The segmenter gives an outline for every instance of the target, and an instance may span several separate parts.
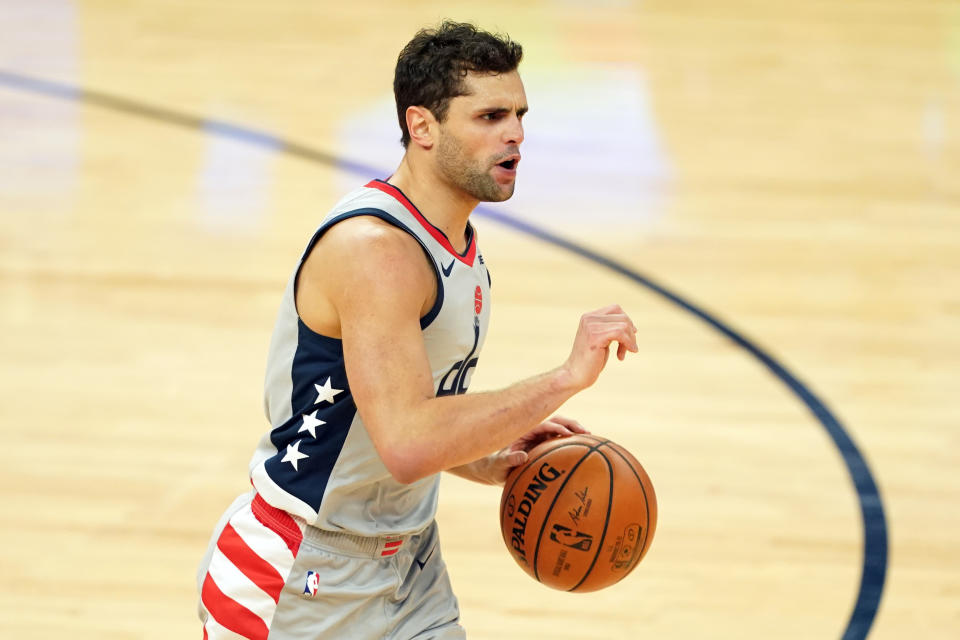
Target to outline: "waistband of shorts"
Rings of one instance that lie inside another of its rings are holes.
[[[389,557],[397,553],[413,538],[420,535],[423,531],[399,535],[387,535],[376,537],[362,536],[345,532],[330,531],[307,524],[304,519],[273,506],[266,502],[259,493],[255,493],[251,506],[256,515],[269,521],[268,526],[282,528],[281,535],[289,528],[291,519],[298,525],[304,541],[314,544],[328,547],[341,551],[373,558]]]

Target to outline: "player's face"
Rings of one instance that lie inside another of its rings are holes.
[[[466,94],[452,99],[444,122],[440,123],[437,156],[438,167],[442,175],[453,185],[480,201],[504,201],[512,196],[520,157],[519,146],[523,140],[522,119],[528,108],[523,85],[518,73],[515,71],[497,75],[470,73],[464,79]]]

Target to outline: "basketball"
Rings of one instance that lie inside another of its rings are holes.
[[[512,470],[505,483],[500,506],[500,522],[503,539],[516,562],[532,577],[548,587],[571,592],[585,592],[599,590],[619,582],[634,569],[649,549],[656,528],[657,504],[652,483],[640,463],[624,448],[607,439],[591,435],[580,434],[546,441],[530,451],[528,462]]]

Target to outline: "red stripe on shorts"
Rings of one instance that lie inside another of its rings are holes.
[[[228,597],[217,586],[208,573],[202,586],[201,599],[209,614],[222,626],[250,640],[266,640],[269,632],[265,622],[257,615]]]
[[[262,524],[276,533],[284,540],[294,557],[297,555],[303,536],[302,531],[297,523],[288,513],[269,504],[258,493],[252,501],[251,508],[254,515]]]
[[[217,546],[220,550],[231,562],[240,571],[266,593],[272,597],[274,601],[278,602],[285,580],[276,569],[252,550],[232,526],[228,522],[217,542]]]

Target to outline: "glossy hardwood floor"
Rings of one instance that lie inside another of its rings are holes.
[[[883,595],[870,638],[956,638],[960,629],[960,408],[960,7],[951,1],[635,2],[346,3],[264,2],[131,3],[1,0],[0,13],[0,426],[6,462],[0,469],[0,636],[7,638],[199,638],[193,573],[220,512],[247,485],[246,464],[263,429],[261,386],[268,341],[282,287],[313,227],[340,194],[368,178],[389,176],[400,153],[390,90],[396,53],[418,28],[448,16],[508,32],[526,48],[523,74],[530,103],[517,197],[492,209],[568,238],[671,288],[757,343],[823,401],[858,446],[879,487],[889,544]],[[470,639],[839,638],[845,630],[860,589],[864,534],[860,502],[845,462],[816,415],[756,358],[693,314],[609,269],[485,217],[477,217],[481,246],[493,273],[495,320],[472,389],[495,388],[562,362],[581,312],[617,300],[641,326],[641,355],[609,366],[601,380],[562,411],[626,446],[643,462],[657,487],[661,518],[651,552],[627,581],[605,591],[574,596],[540,587],[513,564],[498,536],[498,490],[445,477],[439,519],[446,556]]]

